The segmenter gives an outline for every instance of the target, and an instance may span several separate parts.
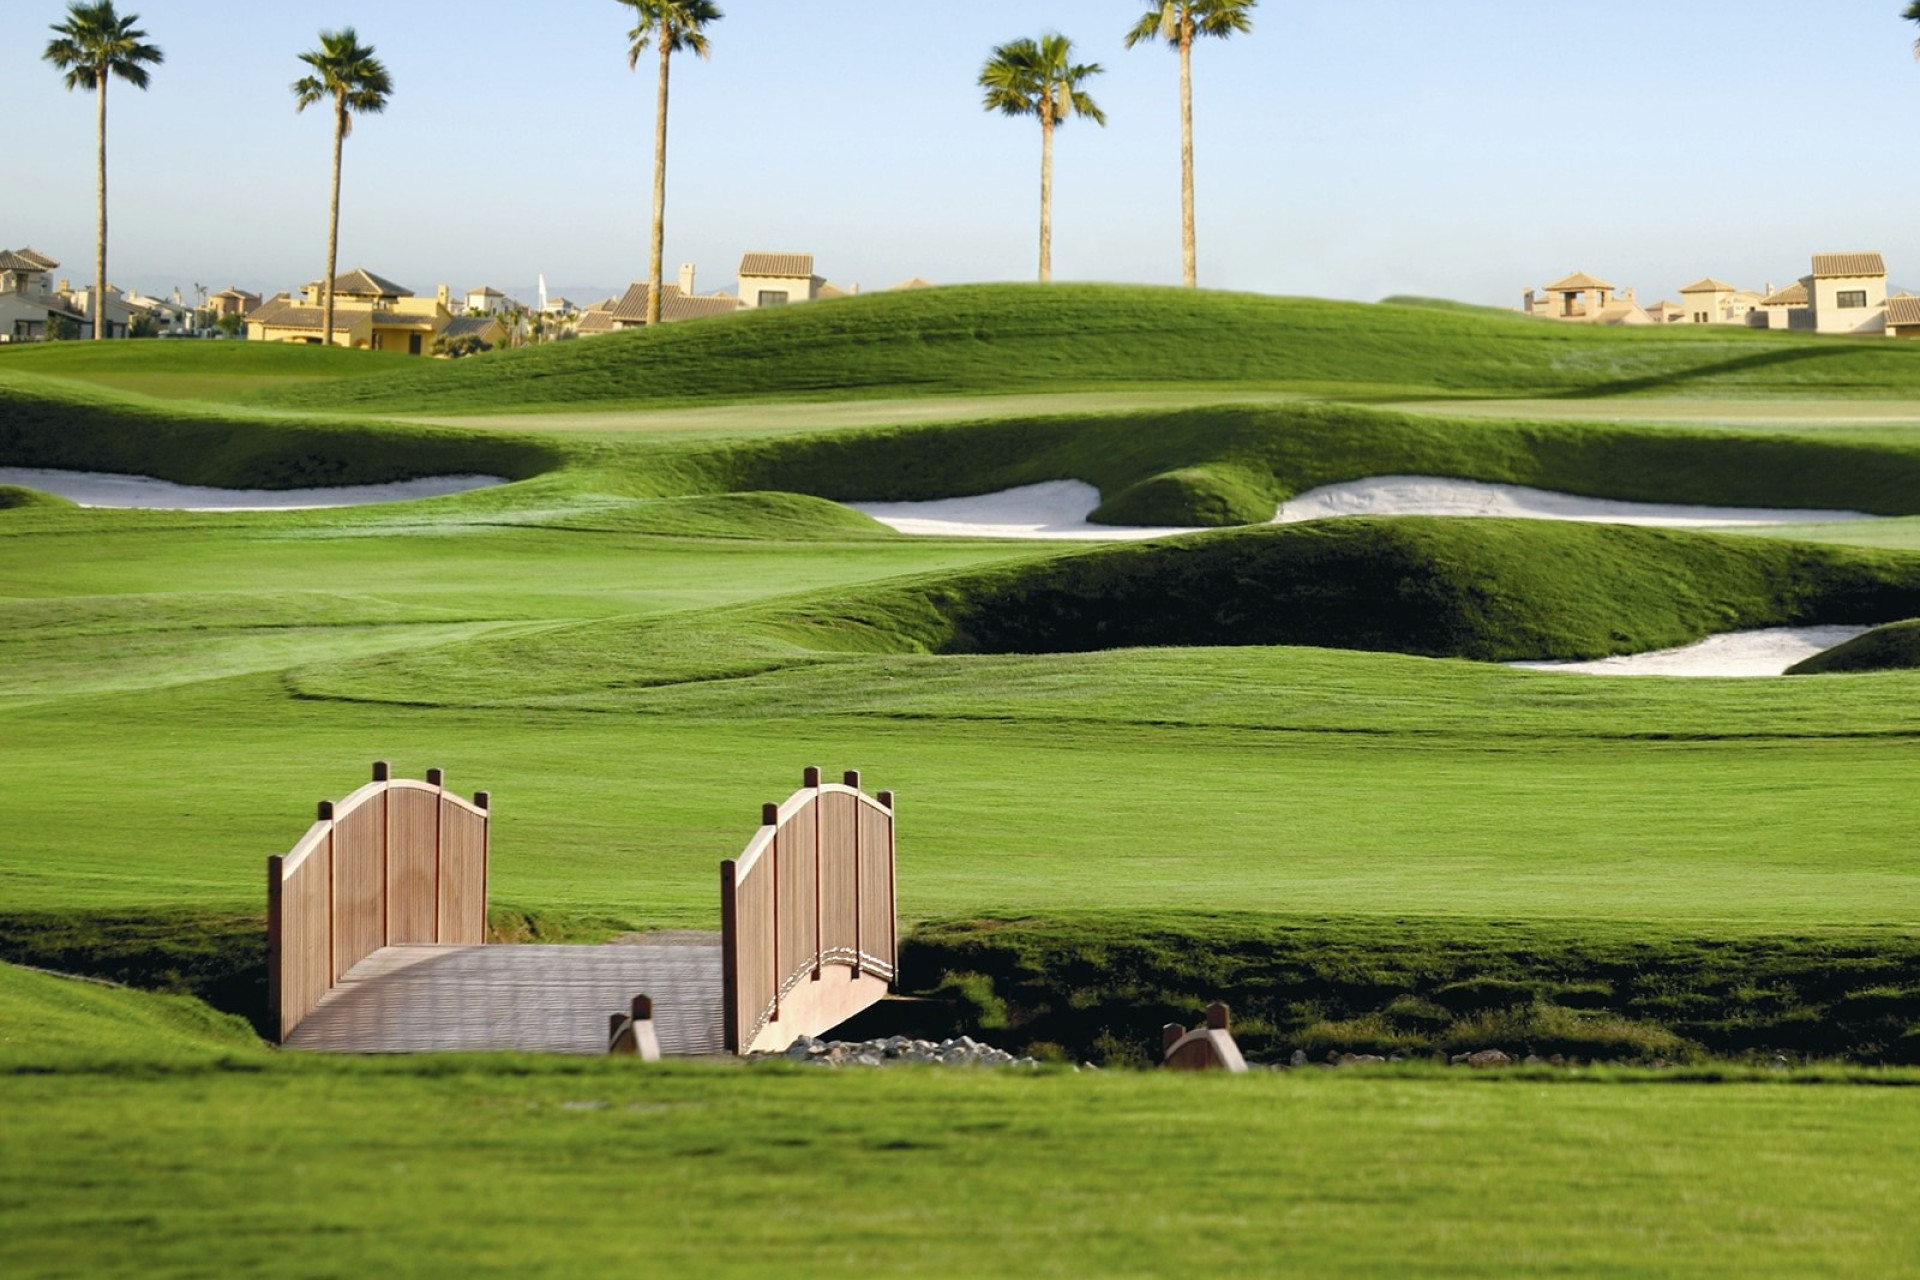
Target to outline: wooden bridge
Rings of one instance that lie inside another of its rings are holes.
[[[546,946],[486,945],[491,806],[485,791],[468,802],[447,791],[441,770],[429,770],[425,781],[394,779],[380,762],[371,782],[337,803],[321,802],[316,822],[287,855],[268,859],[270,1000],[282,1043],[291,1048],[356,1053],[497,1050],[562,1053],[606,1053],[609,1023],[643,996],[654,1021],[643,1041],[670,1055],[717,1055],[783,1048],[801,1035],[819,1035],[885,996],[896,973],[895,825],[893,793],[864,794],[857,772],[832,785],[810,768],[792,798],[763,808],[762,823],[739,858],[721,863],[720,940],[672,945]]]

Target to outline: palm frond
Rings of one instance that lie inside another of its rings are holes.
[[[636,25],[628,34],[629,70],[637,70],[641,56],[651,49],[663,47],[669,55],[691,51],[704,59],[712,55],[704,28],[724,18],[724,12],[711,0],[616,0],[635,11]]]
[[[104,78],[118,77],[143,90],[151,83],[147,67],[164,63],[164,51],[146,42],[147,33],[135,26],[139,15],[119,16],[111,0],[95,0],[91,3],[69,3],[67,20],[50,28],[56,35],[43,52],[43,59],[65,73],[63,80],[69,90],[98,87]]]

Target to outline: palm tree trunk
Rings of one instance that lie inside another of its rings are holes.
[[[649,328],[661,324],[664,259],[664,224],[666,189],[666,159],[671,43],[664,28],[658,36],[660,60],[656,112],[654,181],[648,304],[646,321]]]
[[[1052,205],[1054,122],[1052,114],[1052,100],[1050,92],[1042,106],[1041,115],[1043,134],[1039,279],[1043,284],[1052,280]]]
[[[334,283],[337,272],[337,248],[343,143],[347,125],[347,114],[344,100],[338,100],[336,104],[327,260],[323,288],[323,345],[333,346],[335,308]]]
[[[95,341],[108,338],[105,312],[107,269],[108,214],[107,207],[107,166],[106,137],[108,72],[102,67],[96,76],[97,98],[97,211],[96,278],[93,301],[93,324]]]
[[[1180,32],[1181,153],[1182,171],[1182,224],[1184,283],[1187,288],[1197,288],[1197,258],[1194,179],[1193,116],[1191,73],[1191,59],[1194,31],[1191,7],[1183,5]]]

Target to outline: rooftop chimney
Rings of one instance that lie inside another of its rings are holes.
[[[696,265],[692,263],[684,263],[680,265],[679,278],[679,287],[682,294],[691,297],[695,296]]]

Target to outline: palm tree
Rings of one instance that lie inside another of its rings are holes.
[[[112,0],[70,3],[66,20],[50,28],[57,34],[44,51],[43,58],[65,74],[65,85],[70,91],[89,87],[97,92],[97,213],[96,278],[93,299],[94,338],[105,339],[108,335],[105,314],[108,233],[106,133],[108,80],[116,76],[145,91],[150,81],[146,66],[164,63],[163,51],[145,42],[147,33],[134,27],[139,15],[117,16]]]
[[[1157,39],[1164,40],[1180,53],[1180,72],[1183,264],[1185,285],[1190,288],[1197,286],[1197,249],[1196,245],[1191,57],[1194,40],[1201,37],[1225,38],[1252,30],[1251,12],[1259,0],[1163,0],[1152,5],[1128,33],[1124,42],[1128,48]]]
[[[1902,16],[1904,20],[1920,24],[1920,0],[1916,0],[1909,4]],[[1920,60],[1920,40],[1916,40],[1915,49],[1915,58]]]
[[[354,28],[346,27],[334,32],[320,31],[321,47],[298,55],[314,72],[291,85],[299,113],[322,101],[331,100],[334,113],[331,201],[326,269],[323,288],[323,342],[332,346],[335,308],[334,287],[336,271],[343,140],[351,133],[353,115],[383,113],[393,89],[391,77],[370,46],[361,46]]]
[[[629,34],[629,71],[636,71],[642,56],[651,45],[658,49],[658,67],[651,251],[646,323],[651,327],[660,324],[663,285],[667,126],[671,55],[688,50],[708,59],[711,51],[703,29],[725,16],[711,0],[618,0],[635,10],[636,26]]]
[[[1043,139],[1039,278],[1043,283],[1052,279],[1052,203],[1054,131],[1072,115],[1082,116],[1104,126],[1107,118],[1081,86],[1104,69],[1097,64],[1073,64],[1071,40],[1058,33],[1049,33],[1038,40],[1022,39],[996,47],[978,79],[985,92],[983,108],[1010,116],[1035,115],[1040,119]]]

